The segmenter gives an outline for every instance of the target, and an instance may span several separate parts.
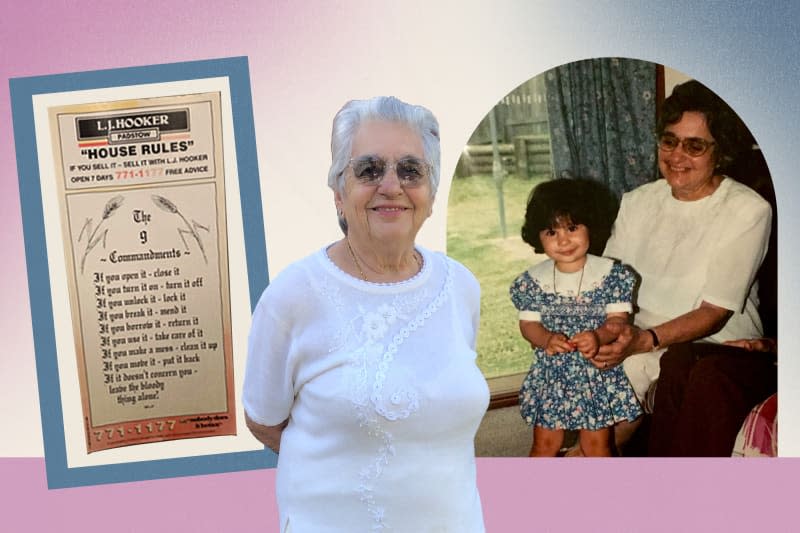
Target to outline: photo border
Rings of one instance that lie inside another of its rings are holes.
[[[269,281],[263,221],[248,61],[246,56],[236,57],[72,73],[15,78],[9,80],[29,293],[47,479],[49,489],[269,468],[275,467],[277,456],[267,449],[83,467],[68,467],[64,432],[50,283],[34,118],[33,97],[41,94],[121,87],[153,83],[176,82],[224,76],[229,83],[242,216],[250,306],[251,312]]]

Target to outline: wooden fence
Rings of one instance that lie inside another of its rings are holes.
[[[498,150],[503,167],[506,173],[528,178],[539,175],[552,174],[552,167],[549,135],[524,134],[515,136],[512,143],[498,143]],[[466,146],[459,160],[456,172],[456,177],[465,177],[473,175],[493,175],[493,148],[491,144],[476,144]]]
[[[520,85],[502,99],[493,109],[497,126],[496,131],[502,165],[507,173],[528,178],[533,176],[553,173],[550,149],[550,142],[544,76],[537,76]],[[485,175],[492,175],[493,153],[488,113],[474,131],[459,161],[456,171],[456,177],[464,177],[478,174]]]

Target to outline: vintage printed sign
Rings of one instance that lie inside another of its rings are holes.
[[[61,106],[49,109],[54,150],[71,312],[88,452],[120,446],[180,438],[234,434],[236,429],[233,383],[225,191],[219,93],[206,93],[93,104]]]

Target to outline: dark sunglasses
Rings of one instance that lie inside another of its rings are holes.
[[[394,168],[400,183],[402,187],[414,187],[422,184],[430,177],[430,166],[426,161],[413,157],[407,157],[391,163],[382,158],[375,156],[367,156],[353,159],[348,162],[348,167],[352,168],[354,176],[363,185],[379,185],[390,169]]]

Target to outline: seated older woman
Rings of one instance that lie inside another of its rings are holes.
[[[691,81],[676,87],[670,97],[665,100],[658,126],[658,163],[662,178],[624,195],[605,254],[629,264],[642,276],[634,327],[625,327],[616,342],[602,348],[594,363],[599,366],[622,363],[640,399],[651,384],[664,371],[671,382],[692,380],[692,367],[712,365],[739,366],[731,362],[753,357],[741,348],[720,346],[727,340],[762,337],[762,326],[759,318],[756,276],[767,249],[772,214],[769,203],[752,190],[722,173],[733,158],[743,125],[737,116],[718,96],[697,81]],[[665,418],[665,401],[656,397],[651,454],[730,455],[730,446],[726,452],[675,450],[688,443],[708,440],[706,435],[681,435],[674,426],[683,418],[701,416],[695,412],[672,414]],[[776,370],[767,364],[759,375],[742,376],[741,385],[748,390],[744,402],[751,402],[747,409],[770,394]],[[684,385],[671,386],[676,408],[680,412]],[[714,433],[731,433],[731,444],[745,413],[730,429],[715,426]]]
[[[428,109],[403,103],[392,96],[347,103],[333,119],[332,163],[328,177],[344,238],[287,267],[267,288],[254,311],[244,389],[244,406],[249,427],[256,437],[279,454],[276,485],[282,532],[425,531],[484,532],[476,478],[473,438],[488,404],[488,387],[474,360],[479,315],[479,284],[468,270],[450,258],[415,245],[416,234],[430,215],[439,179],[440,152],[437,121]]]

